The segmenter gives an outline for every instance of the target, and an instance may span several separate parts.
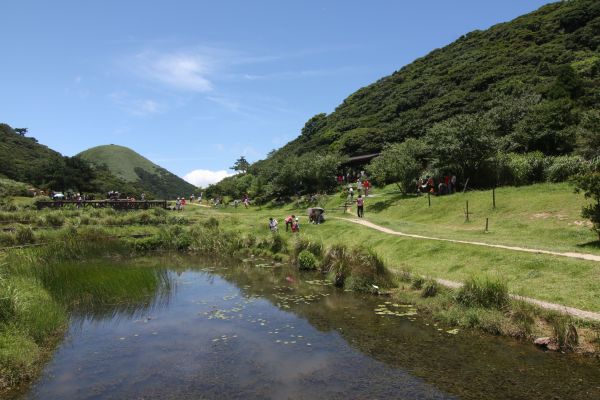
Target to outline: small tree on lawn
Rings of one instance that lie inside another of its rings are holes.
[[[576,181],[576,192],[583,191],[585,197],[594,200],[591,204],[582,207],[582,217],[590,219],[593,225],[593,229],[597,234],[600,242],[600,172],[591,172],[579,177]]]

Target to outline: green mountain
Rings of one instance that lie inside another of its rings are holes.
[[[76,156],[84,160],[92,163],[98,166],[105,166],[116,176],[128,182],[132,182],[136,183],[147,191],[163,198],[171,198],[181,196],[187,196],[195,191],[196,187],[154,163],[132,150],[126,147],[111,144],[111,145],[98,146],[82,152]]]
[[[439,170],[454,171],[476,183],[481,159],[462,164],[471,169],[462,171],[448,163],[455,154],[469,157],[473,146],[467,138],[487,144],[482,159],[491,151],[520,154],[539,151],[546,155],[564,155],[576,152],[587,158],[600,155],[600,48],[600,0],[572,0],[549,4],[531,13],[482,31],[468,33],[446,47],[434,50],[427,55],[349,96],[330,114],[319,114],[308,120],[297,138],[250,167],[248,172],[260,180],[254,187],[277,195],[307,190],[297,185],[305,179],[289,173],[285,166],[299,156],[321,154],[352,156],[379,152],[389,143],[401,143],[413,137],[427,146],[420,161]],[[231,186],[229,180],[247,184],[250,178],[237,176],[224,181],[222,188]],[[295,180],[295,188],[286,186],[285,181]]]

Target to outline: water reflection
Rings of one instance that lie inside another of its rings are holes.
[[[451,335],[412,316],[379,315],[375,312],[387,299],[358,295],[337,290],[324,284],[319,276],[303,275],[280,266],[254,262],[232,266],[212,264],[213,268],[196,268],[189,265],[206,265],[206,261],[184,260],[172,267],[167,275],[170,291],[160,290],[158,296],[124,307],[117,303],[110,313],[107,308],[76,311],[77,327],[70,330],[68,337],[46,369],[43,376],[26,397],[44,399],[79,398],[406,398],[440,399],[457,397],[477,399],[600,398],[600,374],[597,362],[554,354],[544,354],[526,345],[501,339],[463,334]]]

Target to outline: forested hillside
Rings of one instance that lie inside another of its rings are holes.
[[[126,147],[115,145],[96,146],[77,155],[82,159],[88,161],[99,167],[105,166],[112,173],[125,181],[135,183],[149,192],[151,192],[162,198],[171,198],[183,196],[187,197],[195,191],[196,187],[187,182],[163,168],[153,163],[149,160],[132,150]]]
[[[35,138],[22,135],[6,124],[0,124],[0,175],[15,181],[27,183],[41,189],[46,189],[58,191],[68,191],[103,194],[110,190],[116,190],[128,194],[138,194],[142,190],[138,185],[129,183],[113,175],[106,168],[96,167],[77,157],[67,157],[43,145],[39,144]]]
[[[307,121],[298,138],[251,166],[247,175],[230,178],[210,189],[219,192],[252,191],[255,196],[271,197],[312,190],[306,183],[317,176],[304,163],[322,159],[321,155],[350,156],[379,152],[392,143],[401,143],[410,138],[416,139],[420,146],[408,146],[414,153],[408,155],[432,173],[456,173],[462,181],[469,177],[474,184],[481,185],[500,179],[500,183],[514,183],[514,177],[498,178],[507,163],[528,163],[530,159],[540,160],[547,156],[579,155],[567,161],[576,163],[583,158],[590,159],[600,155],[600,52],[600,2],[596,0],[574,0],[549,4],[532,13],[482,31],[468,33],[444,48],[435,50],[392,74],[352,94],[329,115],[319,114]],[[336,167],[328,164],[329,169],[319,174],[333,177]]]

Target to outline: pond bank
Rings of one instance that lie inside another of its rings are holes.
[[[429,281],[419,283],[407,276],[389,274],[378,255],[369,250],[339,246],[325,247],[320,241],[304,236],[291,240],[282,235],[251,235],[242,233],[214,218],[206,218],[194,226],[161,227],[154,236],[135,239],[108,239],[105,231],[88,227],[64,229],[60,240],[50,246],[10,251],[3,256],[0,288],[4,299],[0,329],[3,347],[0,359],[0,382],[5,389],[31,381],[42,367],[66,329],[66,316],[77,310],[77,305],[87,310],[95,304],[85,301],[94,298],[102,299],[100,309],[106,304],[128,304],[169,289],[169,282],[162,274],[144,272],[144,268],[132,271],[117,268],[94,275],[96,269],[73,266],[68,274],[80,277],[78,286],[71,288],[59,285],[64,280],[50,268],[53,263],[100,258],[117,261],[152,252],[177,252],[194,254],[235,256],[239,259],[261,256],[270,258],[279,263],[288,263],[297,267],[323,271],[328,282],[348,290],[373,293],[386,291],[403,303],[415,304],[417,309],[434,323],[441,323],[447,331],[455,327],[520,338],[529,341],[543,333],[548,333],[562,349],[588,353],[597,350],[597,343],[593,342],[595,326],[572,320],[563,320],[538,309],[525,307],[516,302],[501,303],[499,308],[458,302],[455,292],[432,286]],[[568,334],[571,326],[576,326],[583,346],[573,343]],[[18,302],[24,293],[37,301],[32,302]],[[114,276],[110,279],[92,278],[106,274]],[[20,293],[14,290],[17,284],[22,282]],[[117,279],[123,274],[130,274],[128,279]],[[28,349],[26,359],[22,357],[24,347]],[[86,293],[77,299],[76,293]]]
[[[300,271],[289,264],[251,255],[241,262],[217,262],[200,258],[174,255],[120,260],[62,263],[56,274],[75,273],[77,268],[166,271],[170,289],[152,297],[134,300],[128,308],[118,304],[104,308],[78,309],[72,314],[66,338],[31,389],[15,397],[19,399],[118,398],[297,398],[500,399],[542,399],[553,397],[581,400],[600,396],[598,363],[591,359],[554,353],[545,354],[519,342],[465,331],[457,332],[432,322],[416,308],[392,299],[338,289],[318,272]]]

